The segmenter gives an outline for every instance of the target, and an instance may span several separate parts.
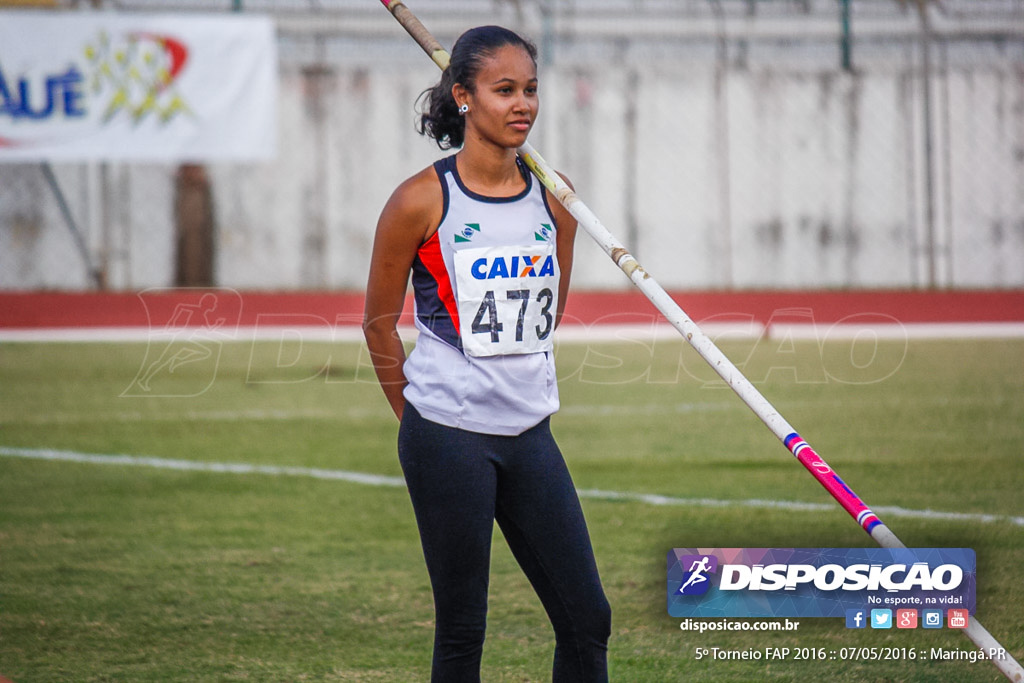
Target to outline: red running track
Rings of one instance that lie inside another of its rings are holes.
[[[227,319],[228,324],[246,326],[275,323],[322,325],[359,325],[364,299],[362,292],[328,292],[274,293],[225,289],[163,289],[134,293],[0,292],[0,329],[181,326],[204,326],[204,315]],[[859,290],[851,291],[754,291],[744,292],[692,291],[673,292],[672,296],[694,321],[756,321],[766,324],[774,318],[810,318],[819,323],[835,323],[856,315],[892,319],[901,323],[1024,322],[1024,290],[932,291],[885,290]],[[570,293],[563,324],[573,325],[648,323],[661,317],[651,303],[638,291],[584,291]],[[403,324],[411,324],[411,301],[407,301]]]

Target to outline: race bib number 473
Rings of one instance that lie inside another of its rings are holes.
[[[464,350],[468,355],[477,356],[535,353],[551,350],[557,304],[559,271],[553,244],[540,244],[529,247],[508,246],[476,248],[457,251],[454,255],[461,337]]]

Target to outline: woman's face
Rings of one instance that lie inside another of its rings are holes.
[[[470,92],[457,83],[452,90],[458,104],[469,104],[469,110],[466,115],[466,142],[472,140],[493,144],[506,148],[517,148],[525,142],[535,120],[539,104],[537,89],[537,76],[535,63],[526,50],[517,45],[504,45],[483,60],[476,77],[475,92]]]

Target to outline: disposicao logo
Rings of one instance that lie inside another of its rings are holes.
[[[899,608],[957,608],[973,614],[975,599],[975,555],[972,549],[954,548],[885,549],[881,548],[725,548],[705,549],[683,548],[668,553],[668,613],[675,617],[853,617],[858,613],[875,628],[892,628],[874,620],[875,615]]]

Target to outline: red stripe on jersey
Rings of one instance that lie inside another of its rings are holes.
[[[454,327],[457,335],[460,328],[458,308],[447,269],[441,251],[441,247],[438,232],[436,232],[418,249],[418,255],[421,261],[437,284],[437,294],[451,318]]]

